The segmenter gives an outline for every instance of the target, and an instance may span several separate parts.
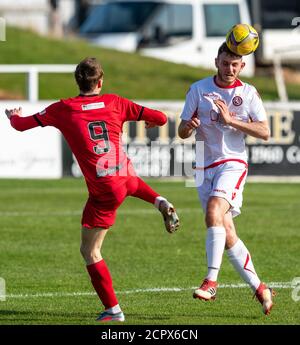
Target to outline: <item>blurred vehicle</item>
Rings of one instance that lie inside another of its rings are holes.
[[[214,61],[219,46],[224,42],[227,31],[236,23],[250,23],[250,15],[246,0],[111,0],[107,0],[91,7],[89,15],[80,28],[80,35],[86,38],[95,44],[106,47],[129,52],[137,51],[143,55],[174,62],[214,69]],[[254,54],[245,57],[246,67],[242,74],[249,76],[253,76],[255,67]]]
[[[300,1],[270,0],[247,0],[249,7],[253,25],[259,33],[261,42],[256,54],[256,59],[258,64],[273,64],[274,53],[283,53],[282,59],[286,62],[299,64],[300,54]]]

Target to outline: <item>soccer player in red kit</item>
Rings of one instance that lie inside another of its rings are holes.
[[[114,224],[117,210],[127,196],[137,197],[155,205],[163,216],[166,230],[171,233],[177,230],[180,222],[172,204],[157,193],[140,178],[135,173],[133,166],[123,150],[121,137],[123,123],[127,121],[145,121],[146,128],[165,125],[167,118],[162,112],[141,106],[129,100],[113,94],[99,95],[103,84],[103,71],[101,66],[95,58],[86,58],[77,65],[75,73],[75,79],[80,91],[79,95],[75,97],[58,101],[39,113],[23,118],[21,108],[6,110],[6,114],[15,130],[23,131],[39,126],[53,126],[61,131],[75,156],[84,175],[89,193],[89,197],[85,206],[82,217],[81,253],[86,263],[88,272],[92,283],[105,309],[96,320],[103,321],[124,321],[125,317],[120,307],[113,288],[112,279],[108,268],[101,254],[102,243],[109,228]]]

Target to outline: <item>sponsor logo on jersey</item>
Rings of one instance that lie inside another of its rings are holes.
[[[232,100],[233,105],[235,106],[239,106],[243,103],[243,99],[239,96],[235,96]]]
[[[205,98],[209,98],[213,100],[217,100],[220,99],[220,95],[216,93],[204,93],[201,95]]]
[[[215,189],[212,191],[221,193],[226,194],[226,191],[224,190],[219,189]]]
[[[104,102],[96,102],[98,103],[94,103],[86,104],[82,105],[82,110],[90,110],[104,108],[105,106]]]
[[[101,169],[97,167],[97,177],[104,177],[108,175],[111,175],[119,171],[123,167],[123,163],[120,163],[120,164],[114,167],[112,167],[105,169]]]

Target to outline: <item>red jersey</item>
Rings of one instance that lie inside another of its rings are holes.
[[[121,140],[123,123],[126,121],[137,121],[142,120],[153,123],[159,126],[163,125],[167,120],[166,115],[159,111],[150,109],[137,104],[129,100],[116,95],[106,94],[107,95],[79,96],[59,101],[51,105],[41,112],[29,117],[20,117],[14,114],[11,118],[11,123],[14,128],[18,130],[24,130],[38,126],[53,126],[60,130],[64,136],[77,160],[79,165],[86,180],[87,186],[90,194],[96,197],[104,193],[113,191],[126,181],[128,174],[128,159],[123,149]],[[130,170],[129,174],[135,174],[133,168],[129,164]]]

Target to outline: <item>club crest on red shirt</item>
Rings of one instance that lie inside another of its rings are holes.
[[[235,106],[239,106],[243,103],[243,99],[239,96],[235,96],[232,100],[233,105]]]

